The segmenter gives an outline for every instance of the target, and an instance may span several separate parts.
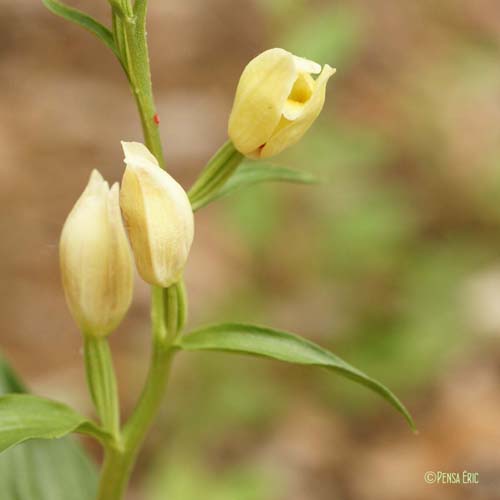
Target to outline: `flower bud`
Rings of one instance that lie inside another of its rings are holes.
[[[156,159],[143,144],[132,142],[122,142],[125,158],[126,167],[122,182],[120,202],[139,273],[146,282],[163,287],[168,287],[180,279],[186,263],[194,234],[194,221],[192,209],[186,191],[167,172],[160,168]]]
[[[93,170],[87,186],[67,218],[62,231],[60,242],[60,261],[63,285],[69,308],[77,324],[84,333],[97,336],[104,336],[112,332],[122,320],[131,303],[133,288],[133,259],[121,216],[119,204],[119,188],[117,182],[110,188],[97,170]]]
[[[321,111],[324,103],[326,86],[328,80],[336,71],[326,64],[322,70],[319,64],[296,56],[280,48],[273,48],[262,53],[249,62],[241,75],[229,121],[228,133],[237,150],[250,158],[267,158],[275,155],[299,141],[315,120]],[[310,75],[319,74],[316,80]]]

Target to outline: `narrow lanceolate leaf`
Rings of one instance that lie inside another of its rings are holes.
[[[42,0],[43,4],[53,13],[63,18],[81,26],[92,33],[106,44],[120,60],[120,57],[111,31],[89,15],[77,9],[68,6],[56,0]]]
[[[304,184],[311,184],[318,183],[320,180],[311,173],[280,166],[261,161],[243,163],[235,173],[222,188],[219,192],[218,197],[225,196],[238,189],[245,188],[255,184],[266,182],[286,182]]]
[[[46,399],[26,394],[10,394],[0,398],[0,453],[12,446],[30,439],[52,439],[59,438],[86,426],[91,425],[86,418],[80,415],[66,405]]]
[[[211,202],[231,194],[236,191],[257,184],[267,182],[284,182],[304,184],[311,184],[318,183],[320,180],[310,173],[304,172],[259,161],[243,163],[223,186],[219,191],[213,193],[210,197],[206,197],[199,200],[193,200],[193,210],[197,210]]]
[[[62,439],[53,440],[37,439],[23,443],[0,454],[0,499],[31,500],[94,500],[97,492],[97,469],[87,456],[81,447],[70,435]],[[0,396],[9,393],[24,393],[26,389],[23,383],[4,359],[0,355]]]
[[[415,425],[407,409],[387,387],[350,365],[334,354],[298,336],[289,333],[252,325],[240,324],[223,324],[208,327],[194,331],[179,340],[178,345],[182,350],[193,351],[206,350],[232,352],[260,356],[297,364],[317,366],[328,369],[363,385],[377,393],[385,399],[398,411],[404,416],[411,428],[415,431]]]

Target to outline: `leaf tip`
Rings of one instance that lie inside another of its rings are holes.
[[[410,413],[402,403],[401,404],[400,402],[401,406],[399,409],[402,414],[404,417],[410,428],[410,429],[414,435],[419,435],[419,430],[418,430],[414,420]]]

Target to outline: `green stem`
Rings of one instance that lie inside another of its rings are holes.
[[[167,336],[167,327],[165,319],[165,298],[166,294],[163,288],[156,286],[151,286],[151,306],[152,328],[152,332],[153,342],[159,341],[157,342],[163,343]]]
[[[120,439],[120,422],[119,401],[115,374],[110,350],[107,338],[84,334],[84,354],[87,380],[91,396],[102,424],[104,430],[112,435],[117,443]]]
[[[213,156],[209,161],[199,177],[189,191],[189,197],[194,211],[200,208],[210,201],[220,190],[227,181],[233,174],[242,161],[244,157],[234,146],[234,145],[229,139]]]
[[[178,315],[179,311],[177,300],[170,299],[177,294],[175,285],[167,289],[152,287],[151,316],[152,320],[153,340],[150,366],[145,385],[139,401],[123,431],[121,448],[107,446],[99,489],[98,500],[120,500],[125,492],[137,455],[151,425],[159,409],[166,390],[170,368],[175,349],[172,344],[177,334]],[[173,327],[173,331],[167,330]]]
[[[142,395],[134,412],[124,429],[123,439],[124,445],[122,451],[112,447],[107,447],[105,459],[101,474],[101,479],[99,487],[98,500],[118,500],[123,497],[137,456],[145,437],[158,411],[166,389],[172,358],[175,351],[170,347],[165,346],[159,342],[154,342],[151,363],[145,386]]]
[[[136,11],[121,18],[120,28],[123,30],[116,37],[122,39],[124,44],[122,58],[124,59],[131,90],[136,102],[140,117],[146,145],[157,159],[160,165],[165,168],[164,156],[159,131],[159,121],[154,101],[152,86],[146,30],[146,4],[144,0],[138,7]]]
[[[188,302],[187,291],[185,285],[184,280],[180,280],[176,285],[177,293],[177,304],[178,308],[177,319],[177,331],[181,332],[183,329],[187,320],[188,310]]]
[[[166,335],[164,342],[168,345],[174,344],[178,333],[179,321],[180,314],[179,313],[179,309],[178,290],[176,285],[173,285],[168,288],[163,290],[164,309],[164,324],[166,328]]]
[[[150,367],[142,393],[137,405],[123,431],[123,445],[120,449],[110,446],[106,447],[97,500],[120,500],[124,494],[139,450],[158,411],[166,389],[171,364],[175,349],[172,344],[178,332],[180,310],[176,284],[168,289],[152,286],[151,316],[152,320],[152,350]],[[137,0],[132,12],[129,3],[124,15],[114,11],[114,35],[120,47],[122,64],[126,70],[132,93],[135,98],[141,121],[146,145],[155,156],[161,167],[166,168],[164,159],[152,89],[145,24],[146,16],[146,0]]]

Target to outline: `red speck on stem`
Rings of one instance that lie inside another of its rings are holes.
[[[155,124],[158,125],[160,124],[160,119],[158,115],[159,114],[155,114],[153,118]]]

